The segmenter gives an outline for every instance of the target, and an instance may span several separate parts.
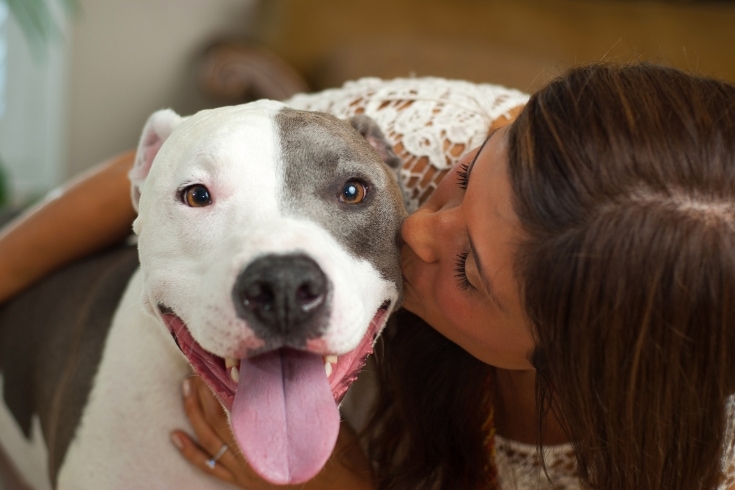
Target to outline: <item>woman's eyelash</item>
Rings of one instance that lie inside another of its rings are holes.
[[[469,164],[460,164],[459,168],[457,172],[457,182],[461,189],[466,190],[468,185],[469,173],[468,175]]]
[[[461,253],[457,254],[455,265],[455,278],[457,279],[458,285],[462,290],[467,290],[473,288],[466,274],[466,262],[469,255],[469,250]]]

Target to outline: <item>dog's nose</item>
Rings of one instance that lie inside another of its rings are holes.
[[[264,340],[279,338],[290,344],[302,344],[306,339],[315,337],[323,331],[329,312],[328,301],[330,285],[327,277],[315,261],[303,254],[268,255],[251,262],[240,275],[235,284],[233,297],[238,315],[247,321],[250,327]]]

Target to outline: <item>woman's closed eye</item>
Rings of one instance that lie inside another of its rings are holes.
[[[470,251],[468,250],[457,254],[455,261],[455,277],[460,288],[460,289],[465,290],[475,289],[467,275],[466,269],[467,261],[470,255]],[[470,164],[464,163],[459,165],[457,172],[457,184],[462,190],[466,190],[469,182],[469,176]]]
[[[459,168],[457,171],[457,183],[461,189],[466,190],[468,185],[469,177],[469,164],[460,164]]]
[[[467,260],[469,256],[469,251],[465,251],[457,254],[455,264],[455,276],[458,285],[462,290],[466,290],[475,289],[468,277],[466,271],[466,266]]]

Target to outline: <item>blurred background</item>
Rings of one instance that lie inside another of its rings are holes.
[[[570,65],[599,60],[651,60],[735,82],[735,1],[535,0],[374,0],[362,2],[331,0],[0,0],[0,202],[24,204],[96,163],[135,146],[148,114],[167,106],[184,115],[218,105],[237,103],[261,97],[284,98],[296,91],[323,89],[363,76],[398,77],[431,75],[502,84],[530,92]]]

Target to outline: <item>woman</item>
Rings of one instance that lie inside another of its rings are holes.
[[[408,320],[389,329],[381,362],[381,393],[367,436],[378,485],[384,488],[473,488],[493,485],[494,466],[487,464],[484,424],[494,410],[497,478],[500,488],[538,488],[545,471],[559,487],[692,489],[735,488],[733,410],[735,335],[735,166],[735,86],[645,64],[622,67],[606,65],[575,68],[531,97],[515,122],[494,132],[455,166],[420,209],[404,222],[402,260],[406,285],[404,306],[435,329]],[[552,459],[534,467],[533,446],[551,447]],[[572,465],[564,465],[567,450],[573,452]]]
[[[559,427],[573,445],[581,481],[594,488],[716,488],[721,481],[720,459],[732,466],[732,394],[735,390],[735,374],[731,361],[735,346],[735,315],[732,294],[735,276],[735,89],[730,85],[686,76],[677,71],[643,65],[623,68],[604,66],[573,70],[532,97],[514,124],[492,136],[466,170],[458,170],[462,190],[440,187],[425,206],[404,223],[404,271],[408,284],[405,306],[478,359],[496,367],[497,432],[523,441],[523,427],[514,427],[528,407],[533,409],[534,383],[536,387],[537,434],[553,438]],[[455,293],[446,285],[455,274],[460,282]],[[508,405],[513,390],[522,394]],[[432,241],[429,232],[444,239]]]

